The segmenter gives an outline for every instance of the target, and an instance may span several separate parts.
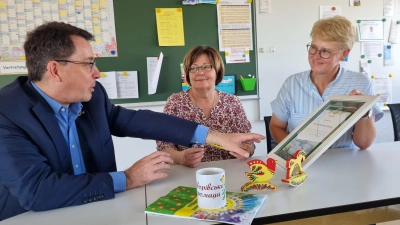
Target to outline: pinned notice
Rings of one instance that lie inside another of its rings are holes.
[[[158,82],[161,68],[163,59],[163,53],[161,52],[159,57],[147,57],[147,66],[148,86],[148,94],[155,94],[157,89]]]
[[[185,46],[184,37],[183,19],[182,12],[182,8],[157,8],[156,11],[157,30],[159,46]]]
[[[24,73],[24,74],[28,73],[25,61],[2,61],[4,62],[0,62],[0,74],[7,74],[20,73]]]
[[[320,6],[320,19],[323,19],[330,18],[337,15],[341,15],[341,7],[339,6]]]
[[[250,62],[249,53],[249,49],[247,48],[225,48],[225,57],[226,63],[243,63]]]

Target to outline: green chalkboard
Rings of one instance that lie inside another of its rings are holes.
[[[210,4],[188,5],[182,5],[182,0],[157,0],[143,1],[133,0],[131,1],[125,0],[114,1],[114,12],[116,29],[118,53],[118,57],[102,58],[96,58],[96,64],[101,72],[114,71],[138,71],[139,93],[139,99],[124,99],[112,100],[112,102],[117,104],[143,102],[164,101],[173,93],[181,91],[180,64],[188,50],[197,45],[207,45],[212,46],[218,49],[217,16],[217,10],[215,5]],[[178,8],[181,7],[183,11],[185,46],[159,47],[158,43],[155,10],[155,8]],[[236,95],[256,95],[258,90],[250,91],[244,91],[239,80],[239,75],[256,74],[256,67],[255,51],[250,51],[250,63],[226,64],[226,74],[236,74]],[[164,58],[161,69],[159,81],[156,94],[148,95],[147,80],[147,66],[146,57],[156,57],[163,51]],[[15,75],[0,76],[0,87],[9,83],[16,77]],[[220,52],[224,59],[224,52]]]

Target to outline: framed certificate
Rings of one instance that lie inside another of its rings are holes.
[[[373,20],[358,20],[357,23],[357,29],[358,33],[359,41],[383,40],[384,40],[384,23],[387,19],[375,19]]]
[[[379,96],[363,96],[359,95],[355,96],[347,96],[338,95],[336,96],[331,96],[325,101],[283,140],[268,154],[268,157],[274,158],[281,167],[286,168],[286,161],[290,158],[294,158],[294,153],[300,149],[306,151],[306,157],[302,164],[302,168],[305,170],[324,152],[349,129],[365,114],[379,101]]]

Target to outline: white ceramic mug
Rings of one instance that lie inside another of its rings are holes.
[[[225,171],[220,168],[205,168],[203,169],[199,169],[196,173],[197,195],[198,207],[205,209],[214,209],[224,207],[226,204],[226,192]]]

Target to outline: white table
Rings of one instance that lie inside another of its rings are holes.
[[[298,219],[377,207],[395,204],[400,204],[400,182],[399,178],[400,166],[400,141],[387,143],[375,144],[367,150],[347,149],[333,149],[329,150],[313,163],[306,171],[309,175],[308,179],[300,187],[292,187],[280,181],[285,175],[285,169],[278,167],[274,176],[270,181],[276,185],[279,190],[256,192],[267,194],[268,199],[257,215],[252,224],[263,224]],[[186,186],[195,187],[195,171],[200,168],[209,167],[219,167],[225,169],[227,186],[227,191],[240,192],[240,187],[248,181],[243,172],[250,172],[246,161],[232,160],[202,163],[196,169],[180,166],[174,166],[167,179],[157,181],[145,186],[148,206],[161,196],[166,195],[169,191],[178,186]],[[165,224],[163,225],[183,223],[183,219],[153,215],[148,215],[148,225]],[[210,223],[194,220],[185,220],[184,224],[208,224]],[[265,161],[265,157],[256,157]]]
[[[145,187],[141,187],[116,194],[115,199],[113,199],[92,203],[86,205],[76,206],[64,208],[41,212],[34,212],[30,211],[14,217],[5,220],[0,222],[1,225],[27,224],[34,225],[51,225],[60,224],[71,225],[80,224],[91,225],[89,224],[98,225],[106,224],[123,225],[130,225],[137,224],[144,225],[147,223],[144,211],[146,207],[145,198]]]
[[[377,207],[395,204],[400,204],[400,182],[398,174],[400,170],[400,142],[393,142],[372,145],[369,150],[341,149],[329,150],[313,163],[307,170],[309,177],[302,186],[292,187],[279,181],[285,176],[285,170],[278,167],[275,175],[271,180],[277,187],[278,191],[268,191],[256,192],[267,194],[268,199],[257,215],[252,224],[263,224],[310,217]],[[168,217],[164,216],[148,215],[146,222],[145,207],[161,196],[165,195],[174,188],[181,185],[195,187],[195,173],[197,169],[208,167],[220,167],[225,169],[227,181],[227,191],[240,192],[240,187],[248,180],[243,172],[251,172],[246,164],[249,159],[243,161],[235,160],[201,163],[198,168],[191,168],[180,166],[174,166],[167,179],[159,180],[143,187],[130,190],[117,194],[115,199],[78,206],[59,209],[42,212],[28,212],[2,221],[0,225],[23,224],[39,225],[54,224],[113,224],[118,225],[143,224],[154,225],[161,224],[165,225],[186,224],[209,224],[209,222]],[[257,158],[265,161],[266,157],[257,157]]]

